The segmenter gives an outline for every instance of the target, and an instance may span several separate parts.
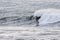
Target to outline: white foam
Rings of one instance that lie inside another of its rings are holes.
[[[40,25],[44,25],[49,23],[53,23],[59,21],[60,21],[60,10],[59,9],[55,9],[49,8],[48,9],[44,9],[38,10],[34,13],[34,17],[37,16],[41,16],[41,19],[39,19],[39,23]]]

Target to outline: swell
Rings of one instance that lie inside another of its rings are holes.
[[[35,18],[34,20],[33,16],[21,16],[23,17],[16,16],[12,16],[10,17],[6,17],[0,18],[0,26],[6,26],[4,25],[9,26],[7,25],[12,26],[16,25],[14,26],[18,25],[16,26],[27,25],[31,25],[35,23]]]

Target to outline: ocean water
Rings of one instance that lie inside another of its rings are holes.
[[[47,1],[43,0],[45,1],[41,0],[0,0],[0,40],[60,40],[60,27],[57,27],[60,26],[60,22],[59,22],[52,24],[46,26],[45,24],[43,28],[43,26],[37,27],[36,24],[35,19],[30,17],[32,16],[32,15],[36,10],[48,8],[53,8],[60,9],[60,4],[59,0],[58,1],[58,2],[55,0],[56,2],[49,2],[46,0]],[[56,26],[57,24],[58,26]],[[2,27],[3,25],[4,27]],[[49,0],[49,1],[50,1],[51,0]],[[5,26],[6,26],[7,27],[5,27]],[[16,26],[16,27],[15,28],[15,26]],[[53,1],[54,1],[54,0],[53,0]]]
[[[29,19],[31,16],[36,10],[48,8],[53,8],[60,9],[60,2],[44,2],[36,1],[30,0],[32,1],[26,0],[0,0],[0,26],[23,26],[24,25],[35,26],[36,22],[35,23],[35,19]]]

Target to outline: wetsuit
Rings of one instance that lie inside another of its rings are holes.
[[[42,17],[40,16],[38,17],[36,17],[36,26],[39,26],[39,22],[37,21]]]

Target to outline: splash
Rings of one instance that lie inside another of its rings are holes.
[[[54,23],[60,21],[60,10],[59,9],[47,8],[49,9],[44,9],[38,10],[34,13],[34,17],[38,17],[41,16],[41,18],[37,21],[39,21],[39,25],[44,25]]]

